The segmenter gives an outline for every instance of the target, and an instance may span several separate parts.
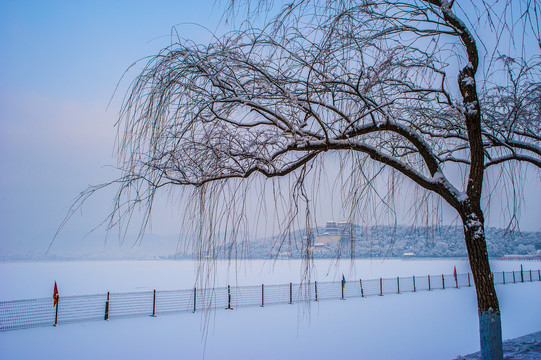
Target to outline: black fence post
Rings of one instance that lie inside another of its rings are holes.
[[[109,306],[110,294],[108,291],[107,296],[107,298],[105,306],[105,311],[104,320],[106,320],[106,322],[109,318]]]
[[[54,326],[56,327],[58,323],[58,316],[59,300],[59,294],[57,294],[56,297],[56,304],[55,315],[55,319]]]
[[[538,269],[538,273],[539,281],[541,281],[541,269]]]
[[[513,283],[516,283],[515,271],[513,269]]]
[[[293,304],[292,299],[292,284],[290,281],[290,292],[289,290],[290,299],[289,304]]]
[[[428,290],[430,291],[431,290],[431,286],[430,275],[428,275]]]
[[[471,287],[471,283],[470,274],[468,271],[468,286]]]
[[[261,307],[264,307],[264,284],[262,284],[261,287],[262,294],[262,298]]]
[[[459,289],[457,288],[459,288],[458,283],[458,275],[456,275],[455,277],[454,275],[455,283],[455,288]]]
[[[445,289],[445,283],[444,276],[442,273],[442,289]]]
[[[318,302],[318,294],[317,285],[317,281],[315,281],[315,301]]]
[[[521,273],[521,282],[524,282],[523,266],[524,265],[520,265],[521,269],[520,271]]]
[[[399,277],[397,277],[397,294],[400,294],[400,286]]]
[[[341,300],[345,300],[344,297],[344,290],[345,284],[344,280],[341,280]]]
[[[505,284],[505,271],[502,271],[502,276],[503,284]]]
[[[413,276],[413,292],[416,292],[416,287],[415,276]]]
[[[196,310],[196,307],[197,291],[195,286],[194,288],[194,304],[193,311],[195,314]]]
[[[231,295],[230,286],[229,284],[227,289],[228,291],[228,305],[226,309],[233,310],[233,308],[231,306]]]
[[[534,281],[532,279],[532,272],[530,269],[529,274],[530,272],[530,282]]]
[[[382,285],[382,279],[381,276],[379,280],[380,286],[380,294],[378,295],[383,296]]]
[[[361,297],[364,297],[364,293],[362,283],[362,279],[358,280],[360,281],[360,287],[361,293]]]
[[[153,297],[153,306],[152,315],[150,316],[155,317],[156,315],[156,291],[154,288]]]

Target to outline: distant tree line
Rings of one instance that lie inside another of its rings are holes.
[[[467,257],[467,251],[463,239],[463,232],[460,226],[448,226],[413,228],[409,226],[387,226],[367,227],[355,226],[353,234],[345,233],[335,242],[323,245],[318,245],[318,236],[312,236],[313,258],[352,257],[358,258],[375,257],[401,257],[405,254],[412,254],[417,257]],[[493,228],[486,228],[486,235],[487,246],[489,257],[496,258],[509,254],[527,255],[536,253],[541,247],[541,232],[529,232],[511,233],[503,229]],[[296,246],[300,238],[306,238],[307,233],[324,235],[325,227],[318,227],[309,231],[303,230],[290,234],[291,240],[275,237],[251,242],[248,249],[242,250],[252,258],[265,258],[278,256],[278,248],[277,243],[281,245],[279,257],[284,258],[301,258],[303,249]]]

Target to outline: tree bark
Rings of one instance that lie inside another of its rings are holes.
[[[483,213],[480,209],[474,210],[468,209],[462,215],[465,238],[469,261],[475,285],[477,298],[480,333],[480,342],[482,357],[485,360],[503,360],[503,349],[501,325],[501,318],[499,304],[495,289],[492,272],[490,268],[485,238]]]

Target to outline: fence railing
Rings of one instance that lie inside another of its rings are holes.
[[[212,309],[234,309],[239,307],[256,306],[336,299],[358,298],[376,295],[398,294],[407,292],[428,291],[452,288],[469,287],[473,286],[473,277],[468,273],[453,275],[434,275],[390,278],[347,280],[347,282],[318,282],[277,285],[241,286],[229,286],[221,288],[212,288],[169,291],[153,291],[58,297],[58,306],[53,308],[52,298],[43,298],[0,302],[0,331],[43,326],[47,326],[94,320],[107,320],[125,317],[144,316],[156,316],[169,313],[194,312]],[[493,272],[494,284],[503,284],[541,281],[541,270],[521,271]]]

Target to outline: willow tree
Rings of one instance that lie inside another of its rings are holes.
[[[302,190],[303,180],[323,154],[330,151],[351,154],[360,160],[339,169],[354,178],[365,170],[380,166],[410,181],[425,192],[439,196],[456,211],[463,224],[464,236],[477,294],[482,351],[484,359],[502,359],[500,310],[489,263],[484,231],[483,190],[487,169],[507,167],[510,175],[541,168],[541,98],[539,2],[532,0],[505,2],[435,0],[373,1],[294,1],[260,29],[245,22],[240,28],[203,45],[180,39],[150,59],[129,89],[119,121],[119,161],[124,175],[116,181],[120,188],[112,219],[120,220],[139,203],[150,215],[155,194],[162,188],[190,189],[196,204],[188,209],[200,224],[212,217],[237,225],[243,215],[245,191],[237,191],[253,179],[291,176],[293,203],[308,195]],[[199,247],[211,245],[217,228],[212,225],[199,233]],[[231,199],[241,198],[239,207],[218,206],[214,200],[228,190]],[[354,194],[362,198],[362,191]]]

